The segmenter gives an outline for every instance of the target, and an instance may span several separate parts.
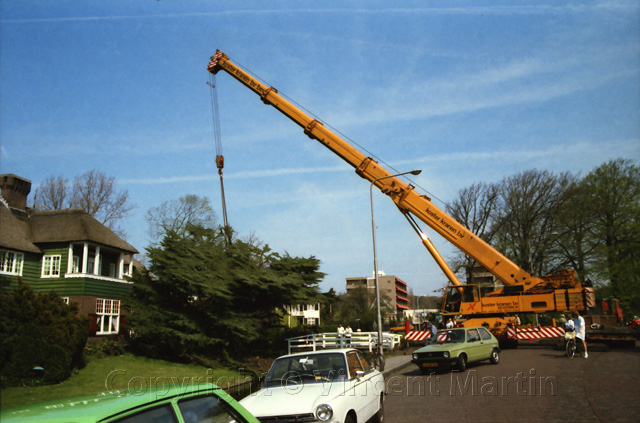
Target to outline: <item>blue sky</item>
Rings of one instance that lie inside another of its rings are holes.
[[[0,170],[30,179],[35,187],[51,174],[70,178],[94,168],[115,177],[119,186],[128,190],[137,208],[124,225],[128,241],[142,252],[148,243],[143,216],[148,209],[190,193],[209,197],[221,219],[219,181],[214,161],[215,151],[207,62],[217,49],[299,104],[395,170],[423,169],[413,181],[428,191],[440,208],[473,182],[493,182],[528,169],[586,173],[607,160],[622,157],[640,162],[640,4],[636,1],[525,2],[253,1],[79,1],[0,0]],[[373,274],[369,185],[347,165],[226,74],[217,75],[227,206],[230,224],[243,236],[253,233],[278,252],[318,257],[327,276],[320,288],[345,291],[345,278]],[[429,294],[443,286],[446,280],[392,202],[374,191],[379,269],[402,278],[416,294]],[[445,257],[453,256],[455,249],[431,231],[432,240]]]

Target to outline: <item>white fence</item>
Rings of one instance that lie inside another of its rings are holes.
[[[336,333],[330,332],[303,336],[287,339],[288,345],[288,354],[297,351],[305,351],[310,350],[315,351],[320,349],[339,348],[347,348],[349,347],[361,349],[366,349],[370,352],[374,350],[377,343],[378,336],[377,332],[354,332],[350,338]],[[382,348],[390,350],[399,345],[403,335],[388,333],[382,333]]]

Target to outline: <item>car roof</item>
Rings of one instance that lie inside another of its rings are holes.
[[[169,387],[158,386],[146,389],[113,391],[56,399],[1,410],[0,419],[3,423],[37,421],[50,423],[59,422],[96,422],[115,416],[120,413],[177,398],[215,393],[220,396],[228,395],[227,393],[212,383],[203,383],[190,385],[173,385]]]

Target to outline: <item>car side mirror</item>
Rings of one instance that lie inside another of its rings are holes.
[[[365,372],[363,371],[356,371],[356,378],[362,378],[365,374]]]

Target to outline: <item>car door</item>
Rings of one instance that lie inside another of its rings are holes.
[[[368,418],[368,414],[367,410],[369,405],[371,390],[363,365],[358,355],[360,353],[356,350],[347,352],[346,354],[351,386],[350,395],[352,395],[354,407],[358,416],[358,421],[366,421]]]
[[[379,394],[384,384],[384,380],[378,376],[380,374],[371,364],[361,352],[357,351],[357,355],[364,369],[365,373],[364,378],[366,379],[367,385],[365,412],[365,416],[368,420],[372,416],[377,413],[379,406],[380,398]]]
[[[481,340],[482,349],[481,350],[481,355],[482,355],[480,359],[486,359],[490,358],[491,353],[492,349],[496,346],[490,333],[487,329],[483,328],[478,328]]]
[[[481,360],[482,354],[482,347],[480,335],[477,328],[467,329],[466,336],[466,350],[468,358],[468,362],[471,362]]]

